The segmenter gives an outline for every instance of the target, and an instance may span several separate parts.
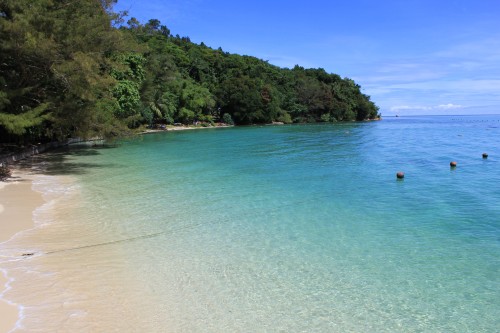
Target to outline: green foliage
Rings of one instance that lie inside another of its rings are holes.
[[[234,122],[230,114],[229,113],[225,113],[223,116],[222,121],[226,124],[230,125],[234,125]]]
[[[0,126],[2,126],[10,133],[21,136],[27,132],[27,129],[35,127],[41,125],[44,120],[46,119],[47,115],[43,115],[47,110],[49,105],[46,103],[40,105],[34,109],[30,109],[26,111],[19,114],[0,113]]]
[[[165,114],[161,105],[165,105],[158,96],[157,92],[171,94],[170,100],[175,101],[170,109],[175,109],[169,122],[188,122],[192,120],[200,120],[209,115],[215,120],[220,119],[221,114],[229,114],[237,124],[269,123],[275,121],[280,121],[285,123],[348,120],[361,120],[378,117],[378,109],[352,80],[328,73],[323,69],[307,69],[297,66],[292,70],[276,67],[254,57],[225,53],[220,49],[214,50],[202,43],[198,45],[190,42],[189,38],[160,33],[157,28],[152,30],[147,28],[152,22],[142,25],[135,20],[131,20],[128,31],[132,33],[138,42],[147,44],[149,51],[145,53],[147,68],[145,88],[141,92],[142,103],[154,103],[153,109],[156,115],[155,121],[161,121],[160,114]],[[155,21],[153,26],[158,27],[160,23]]]
[[[326,114],[322,114],[320,118],[321,121],[324,122],[329,122],[331,119],[331,117],[329,113],[324,113]]]
[[[174,116],[178,110],[179,104],[179,100],[178,96],[171,92],[166,91],[162,94],[159,100],[158,108],[161,112],[161,115],[165,121],[169,124],[174,124]]]
[[[277,119],[278,122],[282,122],[286,124],[290,124],[294,122],[293,121],[291,115],[287,112],[283,112],[282,110],[282,112]]]
[[[99,107],[112,104],[103,102],[114,98],[111,91],[116,82],[107,69],[112,67],[115,61],[111,55],[135,48],[127,45],[125,36],[111,26],[111,21],[114,16],[110,11],[114,0],[83,0],[79,1],[63,0],[54,1],[46,0],[1,0],[0,7],[0,80],[2,93],[0,97],[0,112],[2,112],[2,122],[0,126],[0,140],[17,142],[32,141],[46,141],[75,136],[105,135],[105,130],[117,126],[116,119],[109,116],[108,110]],[[50,106],[50,113],[44,111]]]
[[[111,70],[111,76],[118,80],[127,80],[135,82],[140,85],[145,79],[146,74],[144,68],[145,58],[141,54],[133,53],[129,53],[125,54],[118,54],[113,57],[117,62],[116,67]]]
[[[132,116],[138,113],[138,108],[140,104],[140,94],[138,89],[138,85],[134,82],[127,80],[123,80],[118,82],[112,90],[113,95],[116,99],[118,103],[119,107],[116,111],[116,115],[121,118]]]
[[[193,122],[195,118],[196,114],[192,111],[184,107],[182,107],[179,111],[177,115],[177,119],[184,124],[189,124]]]
[[[181,105],[195,113],[195,117],[199,117],[202,115],[209,115],[214,107],[215,105],[215,101],[212,95],[208,89],[199,85],[194,84],[187,80],[184,84],[180,97]]]
[[[18,142],[45,141],[70,137],[111,136],[120,135],[142,124],[182,122],[188,124],[198,121],[206,125],[217,121],[240,124],[270,123],[276,121],[287,123],[297,122],[342,121],[373,119],[379,117],[378,108],[354,81],[327,72],[323,69],[305,69],[299,66],[289,69],[280,68],[254,57],[232,54],[200,44],[192,43],[188,37],[173,36],[168,28],[154,18],[143,24],[134,18],[129,19],[126,26],[117,27],[113,25],[124,21],[124,13],[113,13],[112,8],[116,0],[0,0],[0,120],[0,140]]]
[[[146,124],[151,125],[153,124],[154,117],[154,113],[151,108],[147,107],[141,109],[140,113],[143,120]]]

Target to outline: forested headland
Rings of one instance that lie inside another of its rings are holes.
[[[297,65],[291,69],[278,67],[251,56],[234,54],[191,42],[189,38],[175,35],[156,18],[145,23],[113,11],[114,0],[0,0],[0,142],[20,144],[44,142],[75,137],[117,137],[146,126],[177,123],[190,124],[197,122],[207,125],[217,122],[233,123],[237,125],[260,124],[276,122],[290,123],[346,121],[374,119],[378,117],[378,108],[353,80],[328,73],[322,69],[306,69]]]

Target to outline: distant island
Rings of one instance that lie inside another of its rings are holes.
[[[251,56],[232,54],[200,44],[192,43],[189,38],[171,34],[170,30],[157,19],[152,19],[144,24],[133,18],[125,21],[126,13],[113,13],[113,0],[51,1],[23,1],[5,0],[0,5],[0,135],[0,142],[16,144],[38,143],[77,137],[116,137],[149,127],[174,124],[206,124],[222,123],[241,125],[279,123],[358,121],[379,118],[378,108],[353,80],[328,73],[323,69],[306,69],[297,65],[291,69],[278,67]]]

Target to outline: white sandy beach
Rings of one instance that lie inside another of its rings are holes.
[[[92,228],[72,213],[79,205],[78,186],[72,177],[31,174],[27,171],[15,170],[14,178],[0,184],[0,246],[2,251],[0,281],[0,332],[10,332],[17,325],[15,332],[41,331],[45,332],[114,331],[129,331],[133,327],[155,332],[153,319],[148,318],[149,304],[137,278],[131,276],[126,257],[120,249],[120,245],[98,246],[110,240],[102,238],[99,231]],[[22,256],[26,251],[35,255],[16,260],[15,256]]]
[[[0,182],[0,243],[7,241],[16,233],[33,227],[33,221],[32,214],[34,210],[43,203],[41,194],[32,190],[32,177],[27,173],[16,169],[12,178],[6,182]],[[15,325],[19,315],[19,310],[14,304],[10,304],[6,301],[0,298],[0,328],[0,332],[9,332]],[[7,286],[8,280],[6,276],[2,273],[0,276],[0,288],[2,294]]]

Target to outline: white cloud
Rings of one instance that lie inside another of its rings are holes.
[[[390,111],[395,112],[407,110],[416,111],[422,111],[443,110],[447,110],[458,109],[465,108],[463,107],[465,106],[456,104],[449,103],[447,104],[443,104],[430,106],[414,105],[398,105],[390,107]]]
[[[498,94],[500,91],[500,80],[494,79],[487,80],[479,79],[457,79],[453,80],[448,80],[435,81],[423,82],[417,82],[399,86],[408,88],[413,89],[428,89],[437,90],[441,89],[446,90],[452,90],[459,91],[464,93],[477,92],[493,92]]]
[[[458,105],[449,103],[450,104],[442,104],[437,106],[436,108],[438,109],[442,109],[446,110],[451,109],[456,109],[463,108],[463,106],[462,105]]]
[[[420,53],[407,54],[399,58],[390,57],[378,59],[360,69],[355,76],[355,81],[364,88],[364,93],[368,94],[381,108],[382,112],[403,112],[407,114],[445,114],[451,112],[475,112],[486,107],[496,111],[500,110],[500,66],[500,41],[498,33],[493,33],[473,40],[466,40],[462,38],[458,41],[444,44]]]
[[[400,105],[396,105],[398,106],[393,106],[389,109],[393,112],[401,111],[406,110],[431,110],[432,108],[433,107],[422,106],[418,106]]]

